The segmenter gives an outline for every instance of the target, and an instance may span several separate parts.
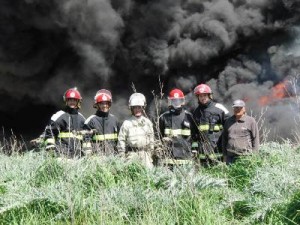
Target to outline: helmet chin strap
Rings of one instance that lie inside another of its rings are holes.
[[[182,111],[183,107],[182,106],[177,108],[173,107],[175,106],[170,106],[170,111],[173,113],[178,114]]]

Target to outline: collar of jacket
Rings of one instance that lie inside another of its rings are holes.
[[[246,114],[244,114],[240,119],[236,120],[236,118],[233,114],[233,116],[236,122],[237,121],[245,122]]]
[[[183,108],[181,107],[176,109],[172,107],[170,107],[169,110],[171,114],[179,115],[183,110]]]
[[[66,112],[70,114],[78,114],[78,108],[71,108],[67,106],[66,105],[65,112]]]
[[[144,126],[146,123],[145,117],[142,116],[138,118],[134,116],[130,117],[132,118],[132,124],[135,126]]]
[[[202,103],[198,102],[200,108],[204,109],[209,107],[213,105],[213,103],[210,99],[206,104],[200,104]]]
[[[108,117],[109,112],[105,112],[98,110],[97,109],[96,115],[100,117]]]

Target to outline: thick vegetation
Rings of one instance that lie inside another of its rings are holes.
[[[73,160],[54,158],[43,152],[28,152],[24,154],[0,155],[0,224],[127,224],[203,224],[207,225],[226,224],[300,224],[300,151],[288,143],[283,144],[269,143],[262,146],[259,155],[244,158],[229,166],[222,164],[208,168],[195,168],[191,165],[170,171],[166,168],[158,167],[152,170],[148,170],[137,162],[128,162],[118,158],[85,158]]]

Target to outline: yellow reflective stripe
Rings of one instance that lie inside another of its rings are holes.
[[[91,143],[90,142],[86,142],[82,144],[82,147],[85,148],[92,147]]]
[[[205,131],[209,130],[209,125],[208,124],[206,125],[199,125],[198,128],[200,131]]]
[[[60,138],[76,138],[82,140],[83,139],[82,135],[77,135],[73,133],[69,132],[60,132],[58,136]]]
[[[49,144],[55,144],[55,139],[53,138],[50,138],[46,139],[45,143],[46,145]]]
[[[117,139],[118,137],[117,133],[114,133],[112,134],[96,135],[93,136],[93,140],[96,141],[111,140]]]
[[[183,129],[181,134],[185,136],[190,136],[191,134],[191,130],[187,129]]]
[[[209,154],[208,157],[212,159],[214,159],[219,158],[223,156],[222,153],[216,153],[212,154]]]
[[[207,157],[207,156],[203,154],[199,154],[198,153],[197,158],[202,159],[206,159]]]
[[[191,134],[191,130],[189,129],[165,129],[164,132],[165,136],[166,135],[178,136],[176,135],[190,136]]]
[[[214,131],[219,131],[223,129],[223,126],[219,124],[216,124],[214,127]]]
[[[198,142],[192,142],[192,146],[190,147],[194,148],[197,148],[198,146]]]
[[[192,160],[187,160],[173,159],[167,159],[163,160],[163,163],[166,164],[175,164],[173,165],[178,164],[191,164],[192,162]]]
[[[200,131],[208,131],[209,129],[209,124],[205,124],[207,125],[199,125],[198,128]],[[219,131],[223,129],[223,126],[220,124],[215,124],[214,126],[214,130],[212,131]]]
[[[197,158],[204,159],[208,158],[211,159],[217,159],[222,157],[223,156],[222,153],[214,153],[212,154],[199,154],[198,153]]]

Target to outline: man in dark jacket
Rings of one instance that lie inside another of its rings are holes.
[[[169,110],[161,115],[159,119],[159,124],[160,134],[165,145],[164,147],[167,147],[168,151],[163,160],[163,164],[169,165],[172,164],[180,164],[191,163],[192,157],[193,157],[191,149],[192,139],[194,138],[197,128],[191,113],[184,109],[185,99],[183,92],[179,89],[174,89],[169,93],[168,100]]]
[[[105,89],[100,89],[96,94],[94,98],[94,106],[97,110],[95,114],[89,117],[86,121],[84,125],[84,129],[87,130],[93,131],[89,137],[91,141],[91,147],[92,152],[84,152],[87,154],[92,153],[96,153],[102,155],[109,155],[117,153],[116,145],[117,147],[118,134],[120,126],[118,121],[116,117],[109,113],[111,106],[112,100],[112,96],[111,92]],[[85,150],[87,150],[89,146],[89,141],[87,138],[84,144]]]
[[[253,117],[246,115],[245,102],[239,99],[234,101],[233,105],[234,115],[227,120],[224,126],[224,131],[222,137],[222,145],[224,160],[227,164],[233,163],[236,159],[238,157],[242,155],[249,155],[258,152],[259,146],[259,134],[258,127],[257,123]]]
[[[222,130],[226,120],[229,116],[229,112],[222,104],[218,103],[212,101],[212,90],[208,85],[204,84],[197,85],[194,90],[194,93],[198,100],[198,107],[194,110],[193,115],[198,127],[198,142],[193,144],[193,148],[197,148],[198,150],[200,161],[204,164],[211,164],[215,162],[220,161],[222,156],[221,141]]]
[[[44,143],[46,147],[46,150],[53,150],[60,155],[64,155],[69,157],[80,156],[81,154],[82,134],[81,136],[80,132],[83,128],[85,120],[84,116],[78,112],[82,99],[80,92],[75,88],[71,88],[66,91],[63,97],[64,101],[66,105],[65,109],[59,111],[52,116],[49,124],[46,128],[44,134]]]

